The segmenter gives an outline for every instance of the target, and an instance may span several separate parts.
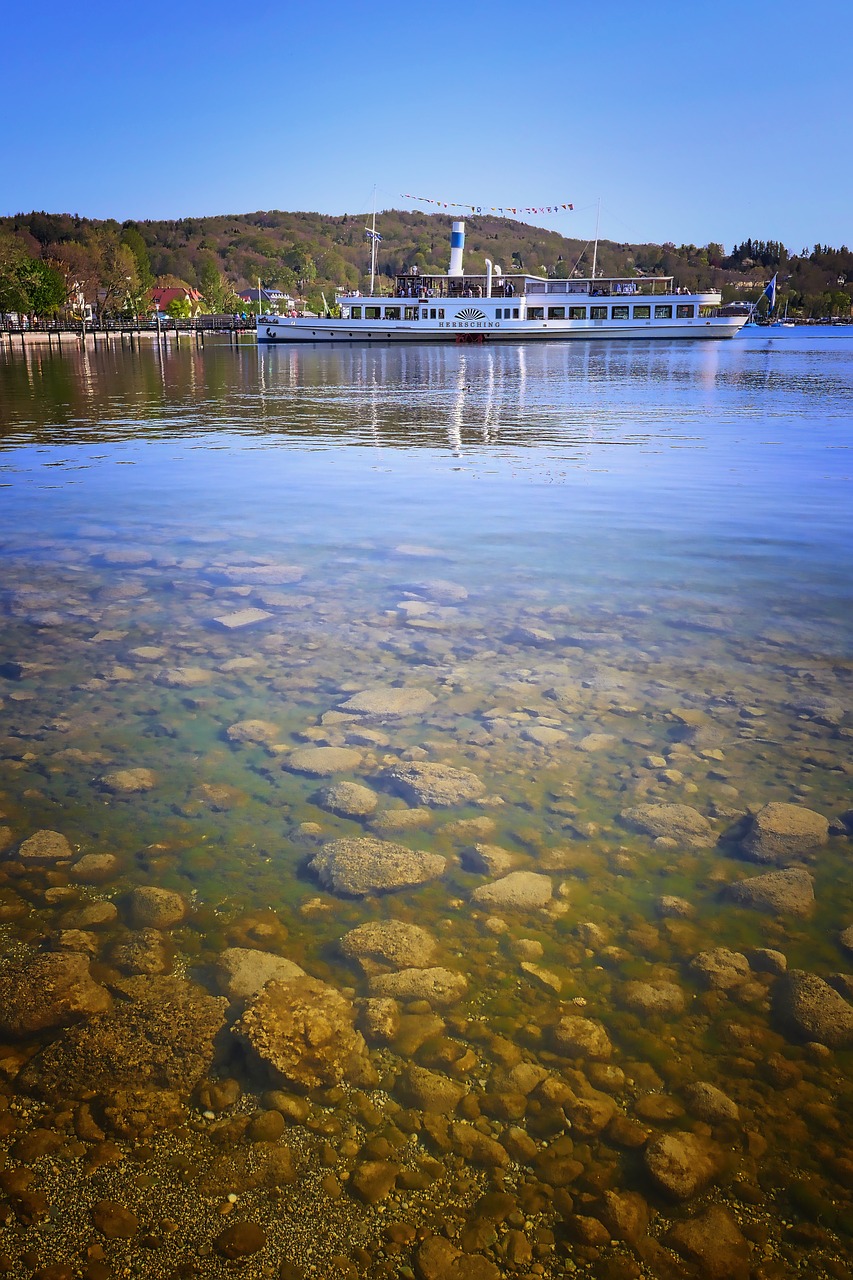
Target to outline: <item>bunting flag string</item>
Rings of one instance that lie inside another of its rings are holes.
[[[473,214],[479,214],[491,212],[501,215],[539,214],[556,214],[573,210],[573,204],[566,202],[557,202],[548,205],[530,206],[480,206],[468,203],[447,201],[414,195],[407,193],[401,193],[403,199],[429,204],[444,209],[463,209]]]

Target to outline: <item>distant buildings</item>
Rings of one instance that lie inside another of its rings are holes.
[[[288,310],[295,306],[294,300],[280,289],[273,287],[257,289],[246,289],[238,293],[238,297],[245,303],[251,303],[257,305],[260,297],[261,306],[269,311]]]
[[[203,309],[203,298],[200,292],[194,288],[181,286],[173,286],[165,287],[156,286],[148,290],[147,297],[157,311],[166,314],[171,303],[178,299],[184,299],[189,303],[192,316],[198,315]]]

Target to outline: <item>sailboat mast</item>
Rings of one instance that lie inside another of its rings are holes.
[[[595,280],[597,263],[597,255],[599,236],[601,204],[601,199],[599,196],[597,204],[597,213],[596,224],[592,270],[592,279]]]
[[[371,265],[370,296],[372,297],[374,293],[375,267],[376,259],[376,187],[374,184],[373,195],[372,230],[371,235]]]

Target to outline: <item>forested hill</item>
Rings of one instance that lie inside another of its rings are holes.
[[[370,266],[370,242],[365,232],[369,218],[362,216],[275,211],[140,222],[95,221],[73,215],[36,212],[0,219],[0,268],[15,252],[51,265],[70,284],[72,277],[95,299],[126,292],[143,291],[153,283],[182,283],[200,290],[217,309],[233,299],[233,291],[263,283],[318,301],[322,290],[330,299],[336,287],[365,288]],[[823,245],[794,256],[778,241],[749,240],[727,252],[722,245],[631,244],[601,241],[598,250],[598,272],[606,275],[671,274],[681,287],[722,286],[726,298],[755,298],[771,275],[779,271],[780,299],[788,301],[792,312],[808,315],[849,314],[853,300],[853,254],[846,247],[836,250]],[[506,218],[479,215],[466,218],[465,270],[483,273],[485,257],[508,270],[555,276],[589,275],[593,248],[584,241]],[[377,214],[378,244],[377,267],[386,291],[395,272],[416,265],[423,273],[448,269],[451,216],[392,210]]]

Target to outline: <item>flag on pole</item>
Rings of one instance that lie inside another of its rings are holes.
[[[775,308],[777,272],[766,287],[761,296],[768,298],[768,313]]]
[[[370,228],[365,229],[365,233],[368,238],[369,239],[378,243],[382,241],[382,237],[380,233],[371,230]]]

